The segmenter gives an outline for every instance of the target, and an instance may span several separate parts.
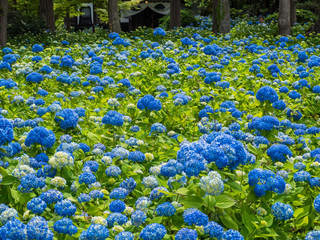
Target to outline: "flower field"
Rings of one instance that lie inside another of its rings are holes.
[[[62,239],[171,240],[221,239],[225,240],[256,239],[320,239],[320,144],[319,111],[320,91],[320,36],[296,34],[290,37],[250,36],[239,37],[234,33],[214,37],[210,31],[199,28],[183,28],[166,32],[161,28],[136,31],[130,34],[103,33],[97,34],[75,33],[66,35],[50,44],[20,43],[1,49],[0,58],[0,239]]]

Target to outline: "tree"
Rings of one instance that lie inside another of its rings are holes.
[[[318,10],[317,8],[318,16],[318,21],[308,29],[306,33],[307,33],[308,36],[309,34],[314,32],[316,33],[320,33],[320,7]]]
[[[8,21],[7,23],[8,17],[7,19],[8,11],[8,0],[0,0],[0,43],[1,47],[4,47],[6,45],[7,41],[7,29]]]
[[[108,5],[108,9],[109,25],[110,31],[114,32],[119,33],[121,32],[120,19],[119,20],[118,5],[118,0],[109,0]]]
[[[292,27],[296,22],[297,21],[296,16],[296,0],[290,0],[290,26]]]
[[[170,29],[174,28],[175,27],[179,27],[181,26],[180,11],[180,0],[170,0]]]
[[[43,18],[45,21],[50,32],[56,31],[55,30],[55,25],[54,8],[54,4],[53,0],[40,0],[39,3],[39,16]]]
[[[226,33],[230,32],[230,5],[229,0],[213,0],[213,22],[212,31],[215,33]]]
[[[289,35],[290,33],[290,25],[291,27],[290,20],[290,1],[292,0],[279,0],[279,25],[279,34],[282,35]]]

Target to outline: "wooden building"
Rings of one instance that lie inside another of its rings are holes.
[[[159,19],[166,15],[170,14],[170,1],[162,0],[158,1],[154,0],[152,1],[143,1],[133,9],[121,11],[120,19],[121,25],[124,31],[130,31],[134,30],[140,26],[145,26],[151,28],[155,28],[159,26]]]
[[[166,15],[170,14],[170,0],[151,0],[149,1],[143,1],[132,9],[120,11],[120,19],[121,27],[122,31],[132,31],[141,26],[145,26],[151,28],[155,28],[159,26],[159,19]],[[102,24],[94,10],[94,3],[90,2],[86,3],[82,3],[79,7],[79,9],[83,14],[78,16],[71,19],[71,25],[77,30],[81,30],[99,25],[107,26],[107,24]]]

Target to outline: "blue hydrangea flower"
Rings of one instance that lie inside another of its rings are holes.
[[[77,233],[78,230],[76,226],[74,225],[72,220],[67,218],[63,218],[55,222],[53,227],[54,231],[58,232],[59,233],[67,234],[71,236]]]
[[[162,240],[166,234],[167,232],[165,228],[162,224],[154,223],[152,224],[150,224],[145,227],[144,228],[141,232],[140,234],[140,238],[144,240]]]
[[[224,232],[223,227],[221,226],[217,223],[213,221],[209,222],[205,227],[204,225],[204,233],[209,235],[212,239],[214,237],[218,239],[221,239]]]
[[[188,208],[190,209],[186,209],[183,214],[184,222],[189,225],[189,226],[194,224],[198,226],[206,226],[208,223],[209,219],[207,215],[198,210],[194,208]]]
[[[120,213],[124,211],[126,207],[125,203],[121,200],[116,200],[112,201],[109,205],[109,208],[111,212],[115,212]]]
[[[31,72],[33,73],[28,74],[26,78],[27,82],[39,83],[39,82],[43,81],[43,76],[39,73],[35,72]]]
[[[91,184],[95,182],[96,182],[96,178],[95,175],[90,172],[86,172],[82,173],[79,177],[79,182],[80,184],[84,183],[87,184]]]
[[[27,175],[22,177],[21,180],[20,184],[18,187],[19,190],[23,192],[25,191],[28,192],[32,189],[43,188],[45,185],[45,183],[43,179],[39,178],[33,174],[27,174]]]
[[[272,88],[269,86],[265,86],[263,87],[262,87],[257,91],[256,98],[261,102],[262,102],[269,100],[271,104],[272,103],[278,100],[279,98],[276,91]]]
[[[83,203],[90,202],[92,199],[90,195],[83,193],[82,192],[78,198],[79,203]]]
[[[320,178],[318,177],[313,177],[315,178],[311,178],[309,181],[310,186],[313,187],[320,187]]]
[[[132,192],[135,188],[137,184],[135,180],[131,177],[129,178],[125,180],[124,179],[122,183],[121,181],[120,187],[123,188],[124,188],[130,192]]]
[[[284,101],[282,100],[278,100],[272,103],[273,108],[280,110],[284,110],[286,107],[286,105]]]
[[[54,236],[52,232],[49,228],[48,223],[45,218],[37,216],[31,219],[26,226],[27,233],[28,237],[28,239],[44,239],[53,240],[53,236]]]
[[[67,198],[56,203],[54,209],[55,207],[55,212],[59,215],[64,217],[69,216],[73,216],[76,211],[76,206],[69,200]]]
[[[175,236],[175,240],[197,240],[198,235],[196,230],[191,229],[187,228],[183,228],[181,229],[177,232]]]
[[[32,50],[34,52],[41,52],[45,49],[41,46],[42,45],[37,44],[33,45]]]
[[[320,231],[318,230],[315,230],[311,231],[306,235],[305,240],[315,240],[320,239]]]
[[[295,182],[306,182],[310,180],[311,178],[311,174],[309,172],[305,171],[298,171],[300,172],[296,172],[294,175],[294,177],[293,177]]]
[[[105,172],[107,176],[118,177],[121,173],[121,169],[117,166],[111,166],[107,168]]]
[[[0,117],[0,146],[4,145],[6,143],[13,141],[14,137],[13,132],[13,126],[11,122],[7,119],[2,117]]]
[[[77,126],[79,118],[78,114],[72,109],[64,109],[56,113],[55,118],[55,120],[58,124],[59,122],[60,127],[63,129],[75,128]]]
[[[116,188],[111,191],[109,195],[110,198],[113,199],[122,199],[126,198],[126,197],[129,193],[127,189],[120,187],[118,188]]]
[[[137,106],[140,110],[144,110],[146,109],[152,111],[157,111],[161,110],[162,106],[161,102],[153,97],[154,96],[147,94],[149,95],[146,95],[142,98],[138,100]]]
[[[27,240],[27,235],[26,226],[19,220],[14,218],[6,223],[5,225],[0,228],[0,234],[1,239],[16,239]]]
[[[108,111],[106,115],[102,118],[102,123],[104,124],[108,124],[116,126],[122,126],[124,122],[123,116],[124,115],[117,112],[118,111],[111,110],[109,111]]]
[[[286,162],[286,157],[292,157],[292,153],[288,147],[286,145],[282,144],[273,144],[267,151],[267,155],[274,161]]]
[[[278,119],[274,117],[266,115],[260,118],[258,117],[254,117],[251,122],[248,123],[248,127],[249,129],[264,130],[270,131],[271,130],[278,126],[280,124]]]
[[[36,127],[29,132],[27,137],[25,140],[25,145],[29,148],[32,144],[37,143],[44,147],[49,148],[51,148],[54,144],[56,139],[55,134],[50,130],[45,129],[47,128],[41,127]]]
[[[112,227],[117,223],[118,225],[122,225],[125,224],[128,220],[128,218],[124,215],[120,213],[116,212],[112,213],[107,217],[108,226],[110,227]]]
[[[158,216],[171,216],[175,214],[176,210],[174,206],[170,203],[168,202],[166,202],[157,206],[156,211]]]
[[[224,240],[244,240],[244,238],[240,233],[240,232],[235,230],[229,229],[228,231],[224,232],[221,239]]]
[[[146,214],[142,211],[140,210],[136,210],[136,211],[132,213],[131,217],[131,221],[132,225],[137,226],[144,224],[146,219],[147,219],[147,218]]]
[[[276,219],[285,221],[291,219],[293,215],[294,212],[292,208],[289,204],[285,204],[280,202],[276,202],[276,203],[272,205],[271,210],[272,215],[274,215]]]
[[[134,240],[134,235],[130,232],[126,231],[122,231],[124,232],[121,232],[115,236],[115,240]]]
[[[182,164],[177,161],[173,159],[170,159],[167,163],[162,165],[160,171],[161,175],[165,176],[166,177],[172,177],[176,176],[176,174],[181,174],[184,168]]]
[[[160,35],[161,36],[165,36],[166,34],[167,33],[163,30],[165,29],[163,29],[159,27],[155,29],[153,33],[154,35],[155,36]]]
[[[80,240],[105,240],[109,235],[109,231],[105,226],[98,224],[91,224],[87,230],[83,231],[79,237]]]
[[[265,195],[266,191],[273,191],[280,194],[284,192],[286,187],[286,184],[284,180],[281,176],[276,176],[273,172],[269,170],[265,170],[258,168],[251,170],[248,175],[248,181],[250,186],[254,186],[254,191],[257,197],[260,197]]]
[[[159,123],[156,123],[152,125],[151,128],[150,134],[155,133],[162,133],[166,132],[167,129],[166,128],[163,124]]]
[[[145,154],[140,151],[133,151],[135,152],[130,152],[128,158],[128,160],[130,160],[134,162],[143,162],[145,159]]]
[[[290,92],[289,93],[289,97],[293,99],[297,99],[301,98],[301,94],[294,90]]]
[[[62,200],[63,199],[63,195],[60,191],[53,189],[48,190],[47,192],[43,192],[39,197],[48,204],[50,204],[58,202]]]
[[[104,193],[102,191],[98,190],[93,190],[89,193],[90,197],[93,197],[91,198],[96,199],[101,198],[101,199],[104,197]]]
[[[41,198],[37,197],[35,198],[34,198],[30,201],[27,203],[27,208],[32,211],[32,212],[36,214],[40,214],[44,211],[47,206],[47,205]]]

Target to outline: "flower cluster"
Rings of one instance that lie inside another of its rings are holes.
[[[35,143],[37,143],[46,148],[51,148],[54,144],[56,139],[55,134],[50,130],[45,129],[47,128],[41,127],[36,127],[29,132],[27,137],[25,140],[25,144],[28,148],[29,147]]]
[[[161,110],[162,106],[161,102],[153,97],[154,96],[147,94],[149,95],[146,95],[142,98],[138,100],[137,107],[138,109],[143,110],[157,111]]]
[[[276,202],[276,203],[272,205],[271,209],[271,213],[275,216],[276,219],[285,221],[291,219],[293,215],[294,212],[292,208],[289,204],[285,204],[280,202]]]
[[[286,188],[286,183],[282,177],[280,176],[276,176],[273,172],[269,170],[265,170],[258,168],[251,170],[248,175],[249,180],[248,182],[250,186],[254,186],[254,191],[257,197],[260,197],[265,195],[267,191],[272,191],[280,194],[284,192]]]
[[[63,129],[75,128],[77,126],[79,119],[79,117],[75,110],[71,109],[64,109],[56,113],[55,120],[58,124],[59,122],[60,127]]]

